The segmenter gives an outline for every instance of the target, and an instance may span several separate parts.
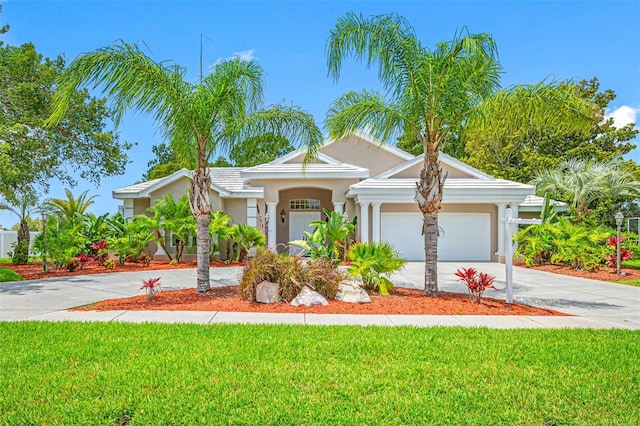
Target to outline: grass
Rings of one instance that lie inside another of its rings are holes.
[[[613,280],[612,282],[614,283],[623,284],[640,287],[640,279],[632,279],[630,280]]]
[[[0,372],[0,424],[79,424],[112,425],[137,424],[353,424],[382,425],[407,424],[508,424],[512,425],[637,424],[640,420],[640,332],[624,330],[504,330],[445,328],[326,327],[292,326],[221,325],[212,326],[150,324],[17,322],[0,324]]]
[[[631,260],[624,261],[620,264],[624,267],[636,269],[640,269],[640,259],[629,259]]]
[[[4,267],[0,267],[0,282],[18,281],[22,281],[23,279],[22,277],[9,268]]]

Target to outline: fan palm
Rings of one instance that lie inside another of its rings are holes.
[[[640,196],[640,182],[629,172],[622,168],[622,163],[617,159],[607,162],[594,162],[574,159],[561,162],[556,169],[540,171],[532,181],[539,193],[546,194],[565,200],[569,202],[579,221],[587,214],[592,203],[599,200],[624,196],[636,197]]]
[[[351,12],[337,22],[329,37],[327,48],[327,60],[330,75],[338,81],[343,60],[350,55],[366,62],[368,67],[378,64],[378,74],[387,96],[371,91],[349,92],[335,101],[328,111],[326,123],[332,137],[339,137],[350,134],[359,129],[365,130],[382,142],[404,131],[410,131],[424,147],[424,162],[417,185],[416,200],[423,215],[422,233],[425,241],[425,294],[437,296],[437,254],[438,218],[446,175],[440,164],[439,151],[456,130],[468,125],[485,126],[488,115],[482,113],[482,108],[497,109],[517,98],[524,105],[523,114],[528,114],[531,122],[542,125],[555,115],[548,112],[554,109],[565,111],[562,104],[569,98],[578,98],[568,93],[558,96],[558,91],[565,87],[542,84],[531,86],[519,86],[498,93],[500,70],[495,42],[489,34],[471,34],[465,29],[455,34],[451,41],[438,43],[434,50],[427,49],[418,41],[410,24],[396,13],[367,18]]]
[[[185,81],[186,70],[176,65],[168,66],[154,61],[141,51],[136,44],[119,42],[75,58],[58,81],[58,91],[54,97],[52,114],[48,121],[50,125],[62,119],[69,104],[70,97],[79,86],[92,83],[101,87],[115,110],[115,122],[117,126],[125,111],[130,108],[151,116],[180,159],[194,168],[190,191],[190,206],[197,222],[197,289],[201,292],[210,290],[209,273],[210,236],[209,229],[211,206],[209,191],[212,182],[209,166],[210,157],[215,150],[232,150],[235,143],[256,135],[271,132],[308,146],[308,159],[314,155],[323,138],[312,117],[295,107],[275,105],[267,109],[262,109],[263,91],[262,69],[255,60],[246,61],[236,58],[217,63],[210,74],[202,77],[196,84]]]

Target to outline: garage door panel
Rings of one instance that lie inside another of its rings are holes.
[[[441,234],[438,241],[438,259],[442,261],[491,261],[491,218],[489,213],[440,213],[439,218],[439,225],[441,229]],[[381,239],[390,243],[395,246],[403,257],[408,260],[424,260],[424,238],[421,234],[422,222],[422,215],[411,213],[382,213],[381,218]]]

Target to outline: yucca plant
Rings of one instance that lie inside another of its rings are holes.
[[[356,243],[349,250],[348,255],[351,261],[348,271],[351,276],[361,279],[364,289],[372,291],[376,291],[381,295],[388,295],[394,292],[395,288],[389,277],[391,274],[400,270],[404,267],[404,261],[397,250],[390,244],[386,242],[369,242],[367,243]]]

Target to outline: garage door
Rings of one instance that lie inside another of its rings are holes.
[[[438,243],[438,259],[442,261],[452,261],[456,260],[471,261],[491,261],[491,218],[489,213],[440,213],[439,218],[439,225],[442,231]],[[381,239],[389,242],[396,247],[404,258],[408,260],[424,260],[424,240],[421,234],[422,220],[422,215],[411,213],[381,213]]]

